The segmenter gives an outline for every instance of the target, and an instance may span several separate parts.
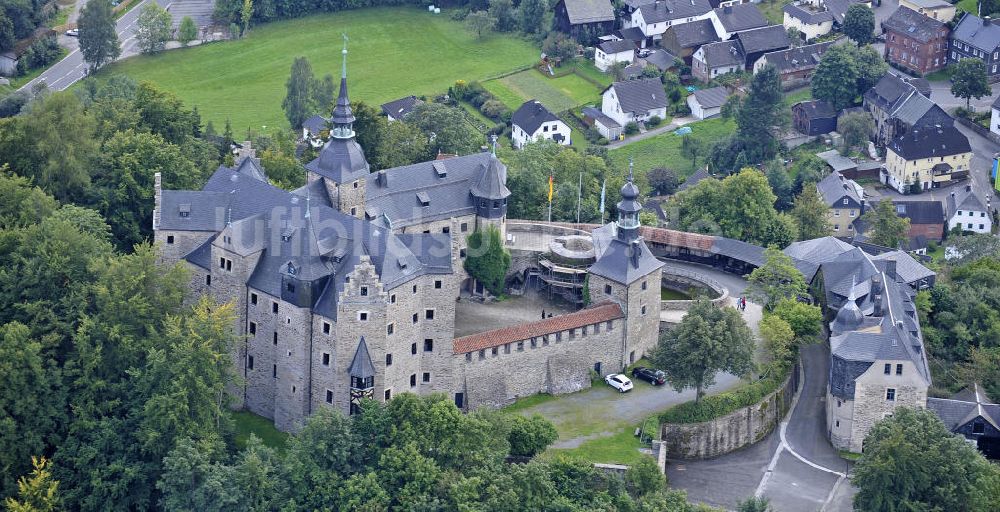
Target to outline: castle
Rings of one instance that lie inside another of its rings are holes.
[[[656,345],[659,327],[661,264],[639,234],[639,192],[630,175],[618,204],[618,220],[594,230],[596,261],[588,270],[591,307],[569,314],[455,339],[456,302],[462,289],[476,289],[476,282],[463,271],[468,235],[491,226],[505,232],[508,197],[507,171],[494,151],[372,172],[355,137],[347,86],[345,52],[339,94],[331,119],[331,136],[316,159],[306,165],[307,185],[289,192],[270,185],[259,161],[248,154],[229,167],[221,166],[200,191],[163,190],[157,175],[153,221],[154,237],[165,263],[183,262],[191,271],[193,293],[236,305],[235,331],[242,339],[232,357],[244,384],[233,392],[238,405],[272,420],[280,430],[296,430],[312,412],[328,406],[352,415],[363,399],[388,400],[400,392],[445,393],[462,409],[504,405],[516,397],[541,392],[570,392],[589,386],[591,370],[603,374],[619,371]]]

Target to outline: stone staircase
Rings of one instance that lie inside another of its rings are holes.
[[[173,22],[172,28],[176,30],[185,16],[191,17],[200,30],[211,25],[212,25],[212,15],[214,8],[214,0],[167,0],[166,3],[169,4],[168,11],[172,14]],[[165,3],[161,0],[161,6]]]

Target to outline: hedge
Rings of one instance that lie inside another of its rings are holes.
[[[757,404],[770,394],[780,388],[788,376],[790,368],[786,366],[783,370],[757,381],[717,395],[703,397],[699,402],[691,401],[680,404],[669,409],[661,414],[659,418],[661,423],[696,423],[713,420],[731,413],[739,409]]]

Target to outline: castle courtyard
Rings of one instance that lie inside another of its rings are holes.
[[[455,321],[455,338],[542,319],[542,310],[546,315],[559,316],[576,310],[564,302],[551,301],[542,293],[529,289],[522,296],[510,296],[498,301],[483,302],[464,294],[456,304]]]

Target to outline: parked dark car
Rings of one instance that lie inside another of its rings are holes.
[[[664,372],[658,369],[642,367],[635,367],[632,371],[632,377],[639,379],[644,380],[655,386],[665,384],[666,380]]]

